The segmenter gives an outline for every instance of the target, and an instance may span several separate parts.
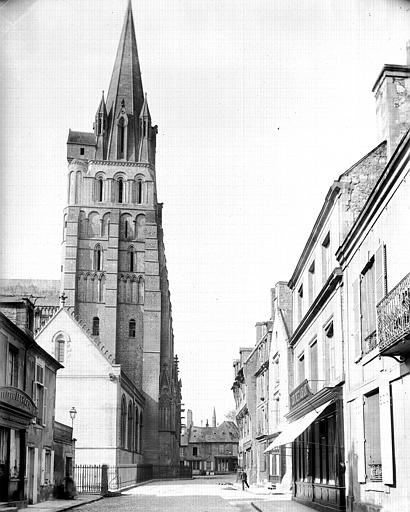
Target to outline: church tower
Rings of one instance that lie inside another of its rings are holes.
[[[171,307],[161,221],[162,205],[157,201],[155,159],[157,127],[152,125],[147,98],[143,91],[131,4],[129,0],[107,96],[103,93],[95,116],[93,132],[69,131],[67,146],[68,172],[68,204],[64,212],[62,289],[67,297],[66,304],[82,322],[96,341],[110,352],[132,383],[143,392],[145,399],[142,451],[144,463],[167,465],[179,464],[180,384],[178,380],[178,364],[174,354]]]

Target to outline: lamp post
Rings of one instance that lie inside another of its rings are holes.
[[[69,414],[71,419],[72,425],[72,430],[73,428],[73,423],[76,416],[77,412],[74,406],[70,409]]]

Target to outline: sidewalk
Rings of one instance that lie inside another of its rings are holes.
[[[37,503],[33,505],[30,505],[26,508],[19,509],[19,512],[58,512],[76,508],[76,507],[99,500],[103,497],[99,495],[92,495],[80,494],[74,499],[69,500],[59,499],[54,499]]]
[[[256,512],[312,512],[312,508],[307,507],[297,502],[293,501],[289,498],[284,498],[284,501],[276,498],[275,500],[265,500],[257,501],[255,500],[251,502],[252,507],[254,508]]]

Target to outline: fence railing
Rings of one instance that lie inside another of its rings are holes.
[[[104,493],[108,491],[113,492],[121,490],[132,486],[138,483],[152,479],[167,479],[188,478],[192,478],[192,469],[189,467],[169,466],[141,465],[124,464],[115,466],[101,465],[78,465],[74,466],[74,478],[76,485],[77,493],[97,494]]]

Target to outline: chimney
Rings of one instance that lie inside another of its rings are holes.
[[[290,334],[292,327],[292,290],[288,287],[288,283],[284,281],[279,281],[275,286],[276,307],[282,312],[283,319]]]
[[[212,421],[212,427],[214,427],[215,429],[216,425],[216,411],[214,406],[213,410]]]
[[[387,159],[390,159],[400,141],[403,137],[410,127],[410,40],[406,46],[407,60],[406,65],[389,64],[385,64],[380,73],[372,90],[375,94],[376,102],[376,112],[378,136],[379,142],[383,140],[387,140]]]
[[[187,430],[193,425],[193,419],[192,410],[188,409],[187,412],[187,426],[186,424]]]
[[[265,322],[258,322],[255,324],[256,330],[256,342],[257,344],[266,333],[267,331],[267,323]]]
[[[271,320],[274,321],[275,319],[275,308],[276,292],[275,288],[271,288]]]

